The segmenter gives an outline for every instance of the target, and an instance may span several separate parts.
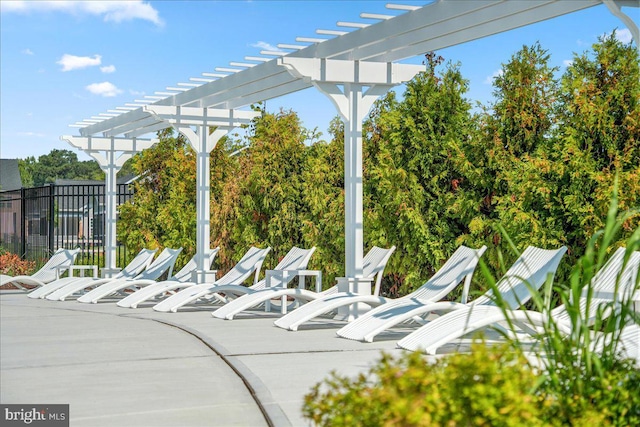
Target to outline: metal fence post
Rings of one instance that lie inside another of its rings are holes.
[[[49,187],[49,210],[48,233],[49,253],[53,255],[54,249],[54,245],[55,223],[55,184],[51,183]]]
[[[20,249],[21,253],[20,256],[24,259],[26,259],[26,198],[26,192],[23,186],[20,190],[20,195],[21,199],[20,202],[21,206],[20,219],[20,234],[21,244]]]

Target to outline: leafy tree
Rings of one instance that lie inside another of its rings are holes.
[[[24,187],[28,187],[39,186],[54,182],[58,179],[79,180],[94,180],[103,181],[105,177],[103,172],[97,162],[93,160],[79,161],[76,153],[69,150],[62,150],[54,149],[48,154],[40,156],[37,160],[34,156],[30,156],[25,159],[19,159],[19,166],[21,178]],[[127,160],[119,172],[117,176],[126,176],[135,174],[132,165],[132,160]]]
[[[254,121],[250,130],[250,142],[249,155],[240,158],[240,168],[246,171],[246,176],[239,184],[238,206],[242,215],[237,216],[232,238],[235,243],[235,251],[244,253],[249,245],[271,246],[275,260],[282,258],[292,246],[302,244],[302,219],[304,212],[301,193],[302,189],[302,169],[304,164],[306,131],[301,125],[300,120],[296,114],[290,111],[282,111],[277,114],[265,113]]]
[[[119,240],[123,241],[129,249],[138,250],[143,247],[152,248],[183,247],[181,258],[191,257],[195,252],[196,209],[195,204],[195,156],[183,136],[174,137],[172,129],[168,128],[158,133],[159,140],[158,144],[134,156],[132,166],[139,177],[134,184],[135,196],[131,201],[120,206],[120,219],[118,229]]]
[[[517,246],[536,245],[544,247],[568,246],[570,261],[582,255],[589,236],[604,224],[615,174],[619,172],[621,181],[620,206],[625,209],[637,206],[640,198],[638,103],[640,80],[637,51],[632,46],[624,46],[612,36],[594,45],[592,54],[579,54],[558,83],[552,76],[553,69],[548,66],[549,57],[539,46],[525,47],[503,66],[504,74],[496,79],[496,101],[478,117],[476,132],[460,150],[464,155],[459,157],[474,184],[463,200],[465,206],[476,206],[467,213],[475,212],[469,223],[469,235],[464,237],[465,241],[499,247],[501,239],[499,230],[502,226]],[[500,251],[489,251],[487,256],[494,267],[503,266],[512,260],[503,260]],[[621,240],[627,238],[638,222],[638,216],[628,218]],[[558,276],[561,280],[568,272],[563,262]]]
[[[32,156],[30,156],[25,159],[18,159],[19,172],[21,178],[22,186],[26,188],[34,186],[34,180],[32,171],[36,162],[35,158]]]
[[[326,286],[332,286],[335,282],[335,277],[344,276],[345,236],[344,225],[345,221],[344,194],[344,125],[340,118],[335,117],[330,124],[329,132],[333,136],[329,143],[319,142],[308,148],[302,173],[303,181],[302,201],[306,209],[302,222],[303,239],[306,247],[317,246],[316,251],[312,257],[310,265],[323,270],[323,281]]]
[[[619,174],[620,184],[619,200],[621,209],[637,208],[640,204],[640,76],[638,50],[631,44],[624,45],[612,35],[602,38],[593,47],[592,52],[575,55],[572,65],[568,67],[561,81],[563,92],[557,130],[557,145],[551,153],[556,165],[558,200],[557,207],[564,213],[563,229],[577,247],[585,247],[587,236],[603,226],[615,175]],[[628,238],[628,233],[638,226],[640,219],[637,214],[625,224],[626,233],[620,239]]]
[[[36,186],[40,186],[49,183],[53,183],[57,179],[99,180],[104,180],[104,175],[98,164],[94,161],[78,161],[77,154],[69,150],[62,150],[54,149],[49,154],[40,156],[37,161],[32,157],[20,161],[19,163],[24,185],[30,184]]]
[[[401,285],[405,280],[409,290],[421,285],[454,250],[465,227],[460,214],[454,210],[456,195],[464,181],[464,177],[454,158],[457,153],[451,147],[463,144],[471,126],[470,103],[463,97],[469,83],[462,77],[457,64],[447,64],[442,73],[437,70],[443,59],[430,53],[427,57],[427,70],[408,83],[402,101],[397,101],[393,91],[377,103],[365,128],[368,136],[365,151],[365,188],[367,212],[366,228],[368,242],[385,246],[397,245],[397,252],[390,260],[387,271],[394,276],[394,285]]]

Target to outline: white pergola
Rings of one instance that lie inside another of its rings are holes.
[[[237,110],[249,105],[313,87],[325,94],[334,104],[345,123],[345,277],[338,280],[342,289],[370,293],[370,283],[362,278],[363,243],[362,170],[362,122],[374,101],[392,87],[409,80],[425,67],[396,62],[424,54],[603,4],[628,27],[637,43],[640,38],[638,27],[620,8],[627,6],[638,7],[638,0],[440,0],[421,6],[387,5],[394,15],[362,13],[361,18],[371,20],[372,24],[364,23],[337,22],[345,30],[316,30],[317,34],[332,38],[299,37],[296,44],[282,44],[277,47],[289,53],[263,51],[261,57],[245,57],[246,62],[229,62],[232,68],[222,67],[174,87],[168,87],[165,91],[73,125],[80,128],[76,141],[87,141],[94,137],[112,138],[115,151],[125,151],[127,141],[173,126],[187,137],[198,154],[198,191],[197,200],[198,222],[197,243],[200,279],[207,277],[204,260],[209,249],[209,154],[217,139],[232,128],[251,119],[253,113]],[[208,137],[207,126],[218,126],[219,131]],[[107,231],[115,233],[115,227]]]

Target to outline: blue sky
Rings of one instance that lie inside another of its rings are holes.
[[[0,5],[0,158],[23,158],[47,154],[53,149],[75,149],[58,139],[63,134],[77,135],[78,131],[68,125],[160,91],[220,67],[228,66],[231,61],[244,62],[244,56],[259,56],[260,51],[280,43],[295,43],[296,36],[317,37],[316,29],[338,29],[336,21],[371,22],[358,17],[361,12],[396,14],[385,8],[386,1],[124,1],[55,2],[1,0]],[[462,63],[462,73],[470,82],[469,99],[486,103],[491,99],[491,79],[518,49],[538,41],[551,55],[551,62],[562,70],[574,54],[587,50],[600,36],[617,28],[619,37],[625,41],[630,40],[630,34],[622,22],[601,5],[580,12],[437,52],[446,59]],[[306,128],[317,128],[325,134],[329,122],[336,114],[333,105],[313,88],[266,102],[268,110],[291,109],[298,112]],[[623,8],[635,22],[639,22],[639,8]],[[422,5],[429,1],[403,1],[395,3]],[[79,159],[86,160],[87,156],[78,151]],[[420,63],[420,57],[407,62]]]

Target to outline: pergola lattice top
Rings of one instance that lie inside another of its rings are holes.
[[[441,0],[421,7],[388,5],[389,8],[408,11],[397,16],[362,14],[363,18],[382,20],[371,25],[343,23],[337,24],[359,28],[350,32],[318,30],[320,34],[336,35],[333,39],[297,38],[297,42],[313,42],[309,45],[278,45],[291,52],[262,52],[266,55],[279,55],[291,57],[380,62],[385,63],[401,60],[513,29],[605,3],[614,13],[619,12],[621,6],[638,6],[637,0],[531,0],[525,1],[503,0],[485,0],[459,1]],[[236,68],[218,68],[216,73],[202,73],[206,77],[220,77],[215,80],[203,78],[192,78],[196,83],[179,83],[179,87],[168,88],[169,92],[157,92],[166,97],[151,96],[142,102],[156,105],[207,107],[234,109],[312,87],[310,81],[292,76],[279,62],[277,58],[248,57],[247,60],[266,61],[256,64],[231,62]],[[137,137],[162,129],[167,126],[142,109],[142,104],[135,103],[76,124],[82,137],[91,135]],[[628,19],[627,25],[637,39],[639,29]]]

